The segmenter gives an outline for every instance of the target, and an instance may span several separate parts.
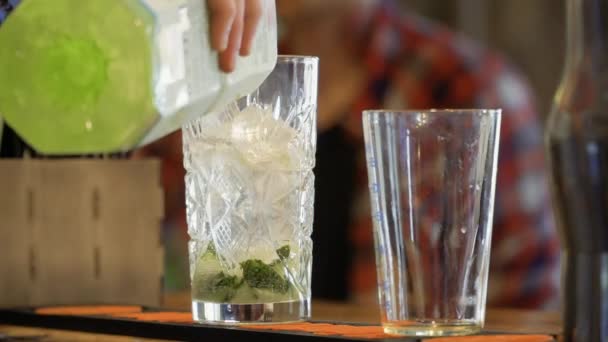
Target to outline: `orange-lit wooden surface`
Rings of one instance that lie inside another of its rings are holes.
[[[525,310],[505,309],[489,309],[487,313],[486,324],[486,330],[506,331],[516,333],[538,333],[556,335],[560,333],[561,329],[559,312],[549,312]],[[380,323],[379,308],[374,304],[351,304],[322,301],[313,301],[312,310],[312,320],[319,320],[328,321],[351,322]],[[167,294],[164,298],[164,306],[168,308],[186,310],[190,308],[190,293],[179,293]]]
[[[560,331],[559,313],[549,312],[503,309],[490,309],[487,314],[486,329],[507,332],[533,334],[558,335]],[[372,323],[378,323],[380,319],[377,307],[371,304],[352,304],[321,301],[313,301],[313,306],[312,316],[313,320]],[[25,336],[43,336],[42,341],[107,341],[112,342],[135,341],[161,341],[157,340],[118,336],[74,332],[46,329],[30,328],[4,325],[0,325],[0,337],[3,334],[16,337]],[[164,307],[171,309],[188,310],[190,303],[190,297],[188,292],[181,293],[167,294],[164,299]],[[529,335],[527,340],[522,336],[519,341],[542,341],[542,336],[539,340]],[[512,339],[504,341],[517,341]]]
[[[4,325],[0,325],[0,339],[1,341],[4,334],[14,338],[15,341],[29,341],[52,342],[59,342],[72,341],[76,342],[85,341],[89,342],[96,341],[119,342],[124,342],[135,341],[146,342],[169,341],[167,340],[160,340],[139,338],[124,336],[107,335],[101,334],[84,333],[60,330],[45,329],[13,326]],[[9,342],[14,340],[8,339]]]

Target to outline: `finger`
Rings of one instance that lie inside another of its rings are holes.
[[[211,32],[211,47],[216,50],[221,52],[227,48],[230,34],[237,12],[236,0],[207,0],[208,9],[210,14],[211,22],[210,28]]]
[[[245,0],[244,22],[242,42],[241,47],[239,52],[241,56],[246,56],[250,54],[253,41],[258,25],[262,16],[262,7],[261,0]]]
[[[237,52],[240,50],[243,31],[244,2],[245,0],[236,0],[236,13],[230,33],[228,45],[226,49],[220,53],[219,60],[220,68],[226,72],[230,72],[234,70],[236,62]]]

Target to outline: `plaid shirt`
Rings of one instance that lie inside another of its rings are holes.
[[[488,305],[534,308],[554,306],[557,299],[559,278],[558,241],[551,217],[546,178],[541,126],[535,111],[531,92],[522,77],[498,55],[486,50],[444,28],[410,15],[398,16],[399,11],[387,2],[377,9],[365,25],[362,56],[367,69],[367,85],[353,105],[350,116],[342,123],[359,150],[357,163],[358,185],[353,213],[352,238],[355,253],[351,281],[353,294],[364,294],[376,291],[375,268],[367,177],[362,139],[361,110],[375,108],[502,108],[503,114],[501,131],[488,300]]]

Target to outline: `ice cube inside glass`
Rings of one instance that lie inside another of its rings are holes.
[[[312,251],[311,241],[314,191],[313,171],[316,142],[317,57],[280,56],[274,70],[257,90],[229,106],[224,111],[205,115],[183,127],[183,136],[188,231],[191,239],[189,245],[193,316],[196,321],[210,323],[250,323],[295,321],[310,318],[310,286]]]

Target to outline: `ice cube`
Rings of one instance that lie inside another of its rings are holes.
[[[238,207],[247,206],[254,192],[252,172],[239,153],[230,145],[219,145],[213,146],[202,142],[192,143],[192,152],[190,153],[191,167],[186,178],[188,185],[187,202],[189,235],[194,239],[209,239],[210,230],[216,229],[220,224],[225,224],[226,216],[231,215],[237,211],[247,213],[251,208],[242,209]]]
[[[251,105],[243,110],[232,122],[231,141],[242,154],[245,159],[254,167],[263,168],[273,167],[274,168],[290,168],[293,163],[290,153],[289,144],[296,137],[297,132],[283,121],[274,119],[271,111],[255,105]]]
[[[282,120],[273,118],[271,109],[265,109],[257,105],[251,105],[242,110],[239,114],[235,116],[232,122],[232,140],[236,143],[254,143],[262,141],[274,145],[282,145],[286,146],[289,141],[295,136],[296,131],[288,125]]]

